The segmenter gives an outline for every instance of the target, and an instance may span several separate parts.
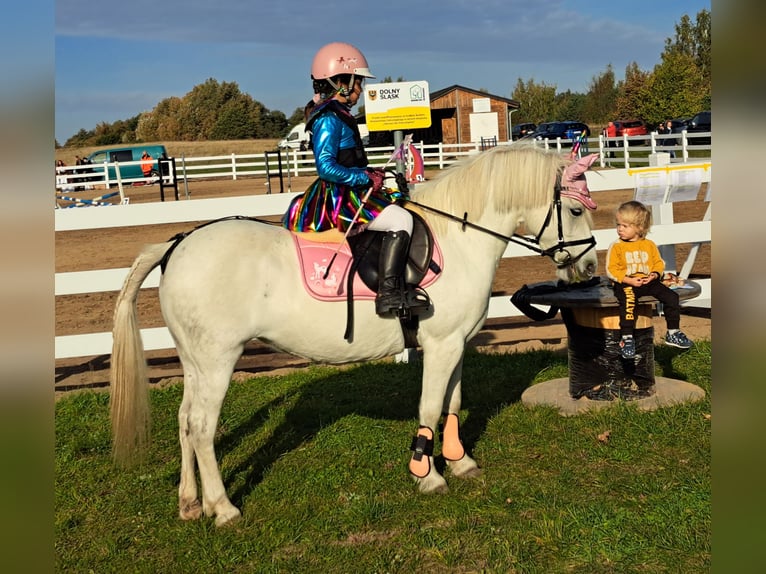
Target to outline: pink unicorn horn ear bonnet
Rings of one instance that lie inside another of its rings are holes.
[[[584,174],[595,161],[598,157],[598,154],[589,154],[572,162],[563,170],[561,180],[561,196],[577,200],[589,210],[595,210],[597,206],[596,202],[592,199],[587,185],[587,181]]]

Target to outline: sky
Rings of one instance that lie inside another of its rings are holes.
[[[693,20],[701,9],[711,10],[711,0],[462,0],[391,0],[371,3],[330,0],[227,0],[223,3],[195,0],[132,0],[113,11],[90,0],[57,0],[55,10],[55,138],[61,144],[81,129],[92,130],[100,123],[124,120],[154,108],[163,98],[183,96],[208,79],[237,83],[241,91],[273,111],[280,110],[288,117],[312,97],[310,68],[314,53],[327,42],[342,41],[356,45],[364,54],[378,80],[427,81],[431,92],[456,84],[509,98],[519,78],[553,86],[559,91],[587,92],[592,80],[612,65],[617,81],[623,79],[626,66],[633,62],[649,72],[659,62],[666,38],[674,38],[675,26],[685,13]]]

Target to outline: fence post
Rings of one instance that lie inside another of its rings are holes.
[[[283,182],[283,178],[281,157],[281,153],[278,149],[276,152],[277,156],[278,160],[278,174],[274,176],[271,175],[270,168],[270,163],[269,156],[275,152],[264,152],[264,157],[266,165],[267,190],[267,194],[271,194],[271,182],[270,184],[271,177],[278,177],[280,182],[280,193],[284,193]]]
[[[232,170],[233,180],[235,181],[237,180],[236,163],[236,154],[232,152],[231,156]]]
[[[190,195],[188,187],[188,180],[186,170],[185,153],[182,153],[182,170],[186,200],[190,199]]]
[[[689,158],[688,142],[687,135],[687,130],[684,129],[682,132],[682,154],[684,163],[688,162]]]
[[[158,165],[160,173],[160,191],[161,201],[164,201],[164,191],[165,187],[173,187],[175,200],[178,201],[179,199],[175,158],[162,157],[158,159]],[[165,181],[166,177],[170,180],[167,184]]]
[[[627,135],[623,133],[623,140],[622,144],[623,148],[624,164],[624,169],[629,169],[630,166],[629,161],[630,156]]]
[[[668,178],[665,191],[665,200],[661,203],[652,205],[651,208],[653,219],[653,223],[659,225],[667,224],[669,225],[674,223],[673,202],[667,202],[667,194],[671,184]],[[665,264],[666,271],[676,273],[676,268],[675,245],[662,245],[658,247],[661,256]],[[655,167],[660,167],[670,165],[670,153],[659,153],[649,157],[649,165]]]

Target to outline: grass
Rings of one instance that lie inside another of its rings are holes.
[[[655,351],[657,374],[688,380],[707,390],[705,401],[643,413],[629,404],[564,419],[551,408],[526,408],[519,399],[529,385],[567,375],[566,356],[548,351],[503,355],[466,351],[462,427],[464,442],[485,471],[482,478],[463,482],[448,475],[449,495],[420,496],[407,473],[408,445],[416,428],[420,380],[420,364],[373,363],[347,368],[312,367],[284,377],[263,377],[230,386],[215,444],[228,494],[243,511],[243,519],[232,527],[217,530],[209,518],[187,524],[177,518],[177,487],[179,472],[176,413],[182,390],[180,386],[153,390],[153,445],[146,465],[118,472],[110,463],[107,394],[86,391],[63,398],[56,404],[56,477],[55,538],[57,571],[96,572],[517,572],[532,573],[707,572],[711,564],[710,457],[710,342],[701,342],[685,354],[659,346]],[[597,437],[609,429],[607,443]]]

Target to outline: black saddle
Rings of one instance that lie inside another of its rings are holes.
[[[362,233],[349,237],[348,242],[351,249],[353,261],[347,277],[347,325],[344,339],[350,341],[353,336],[353,289],[354,275],[358,274],[366,286],[373,291],[378,291],[379,279],[378,266],[384,232],[367,230]],[[413,232],[411,237],[407,263],[405,269],[404,279],[407,288],[416,288],[425,276],[429,269],[437,275],[442,270],[433,259],[434,240],[430,230],[421,216],[409,209],[413,219]],[[418,316],[405,316],[400,318],[407,348],[417,347],[416,335],[418,326]]]
[[[438,274],[441,270],[433,259],[434,241],[430,230],[420,215],[408,209],[413,219],[413,231],[410,243],[408,258],[405,270],[405,282],[408,287],[413,287],[419,285],[429,269]],[[378,263],[382,245],[382,239],[386,232],[369,230],[348,238],[348,242],[352,252],[353,261],[349,281],[353,281],[353,273],[358,273],[360,277],[367,287],[374,291],[378,290],[379,281],[378,270]]]

